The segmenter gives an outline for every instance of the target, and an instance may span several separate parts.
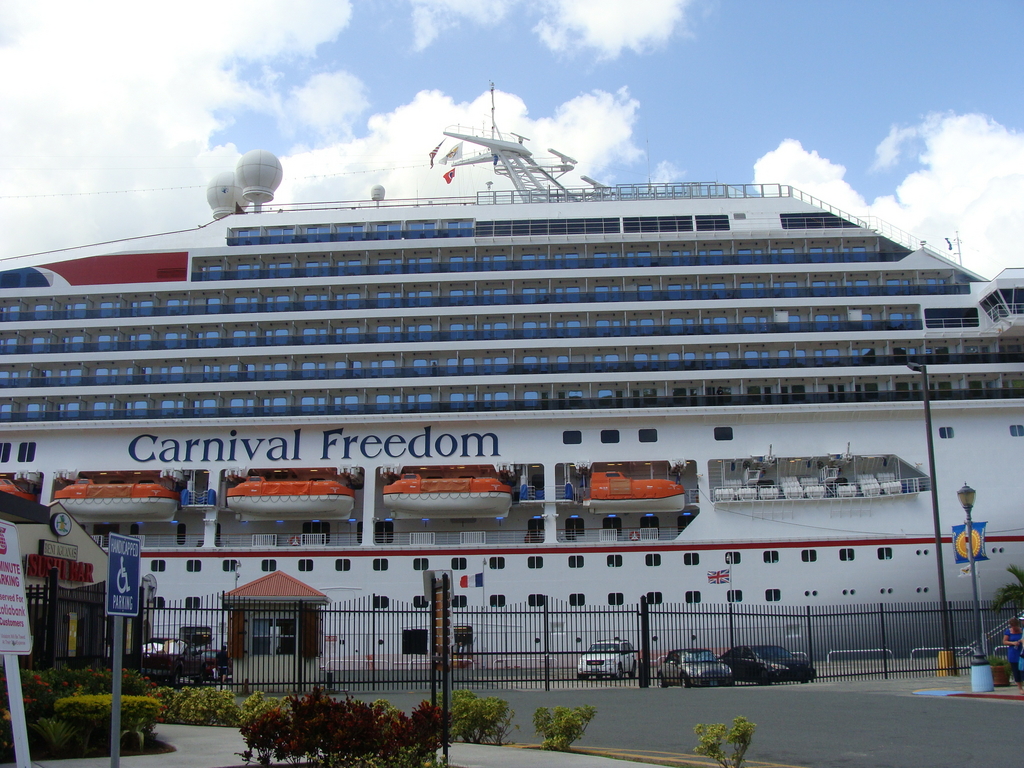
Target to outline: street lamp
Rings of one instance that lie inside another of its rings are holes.
[[[972,663],[972,692],[988,692],[994,690],[991,669],[987,661],[987,654],[977,586],[977,577],[975,568],[972,511],[976,497],[976,491],[966,484],[957,493],[958,499],[966,514],[965,533],[965,542],[969,564],[973,598],[973,610],[977,633],[975,645],[975,652]]]
[[[923,374],[923,398],[927,443],[927,451],[929,467],[933,526],[938,583],[943,638],[944,658],[940,658],[939,673],[957,674],[954,662],[950,613],[946,594],[945,577],[943,564],[941,530],[933,438],[933,432],[931,414],[929,381],[926,364],[910,362],[906,365],[910,370]]]

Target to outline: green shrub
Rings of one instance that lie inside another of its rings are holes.
[[[480,698],[473,692],[468,690],[455,690],[452,695],[451,718],[450,730],[452,738],[471,743],[502,745],[508,742],[508,736],[513,727],[512,722],[515,712],[509,708],[508,702],[496,697]]]
[[[51,758],[59,759],[72,756],[70,752],[79,742],[79,729],[71,722],[55,718],[41,718],[36,722],[30,723],[29,727],[41,738]]]
[[[212,687],[187,688],[177,690],[166,688],[159,689],[161,699],[165,706],[163,722],[193,725],[219,726],[237,726],[240,722],[241,709],[235,704],[233,692],[217,690]]]
[[[697,724],[694,729],[699,738],[699,745],[693,750],[696,754],[714,759],[724,768],[741,768],[745,754],[750,746],[756,725],[741,716],[737,716],[734,720],[731,728],[727,732],[725,724]],[[726,755],[722,747],[723,740],[729,744],[733,745],[733,751],[731,755]]]
[[[573,708],[555,707],[552,711],[542,706],[536,710],[533,717],[533,723],[537,733],[543,737],[542,749],[558,751],[569,751],[572,743],[582,738],[589,723],[596,714],[596,708],[587,705]]]
[[[252,722],[268,712],[279,710],[287,706],[287,702],[283,700],[267,698],[262,691],[256,691],[244,700],[239,709],[239,725],[246,725]]]
[[[79,729],[82,736],[83,753],[88,751],[93,732],[98,728],[104,733],[109,733],[112,702],[112,694],[88,694],[57,699],[54,704],[54,712],[57,717],[67,721]],[[144,734],[151,733],[162,708],[161,702],[154,697],[142,696],[121,696],[121,718],[123,724],[130,724],[132,732]]]

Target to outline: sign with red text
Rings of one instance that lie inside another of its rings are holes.
[[[25,590],[25,575],[23,571],[18,533],[15,525],[0,521],[0,653],[6,654],[27,655],[32,651],[32,643],[26,607]]]

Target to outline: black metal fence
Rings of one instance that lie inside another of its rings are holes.
[[[908,677],[938,673],[942,641],[942,610],[938,603],[875,604],[834,606],[770,606],[669,604],[577,607],[549,599],[544,604],[457,608],[452,612],[450,644],[453,686],[460,688],[553,688],[598,685],[631,686],[657,684],[661,661],[671,649],[708,648],[718,653],[735,646],[779,645],[813,664],[819,680]],[[323,605],[312,602],[228,602],[219,594],[199,601],[146,608],[140,622],[145,638],[181,640],[190,646],[181,660],[181,678],[210,681],[213,653],[225,644],[232,659],[230,684],[237,690],[294,691],[319,685],[338,691],[429,689],[431,682],[430,609],[375,596]],[[636,650],[636,670],[627,665],[621,677],[584,681],[577,676],[580,658],[593,642],[616,639],[629,642]],[[971,602],[948,604],[957,667],[966,671],[976,631]],[[1000,654],[1001,633],[1013,611],[993,611],[984,603],[982,613],[988,646]]]

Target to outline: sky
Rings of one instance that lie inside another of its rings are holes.
[[[244,3],[34,2],[0,1],[0,258],[199,226],[211,220],[205,186],[249,149],[267,149],[279,157],[285,171],[277,202],[367,199],[374,183],[385,186],[389,198],[472,194],[492,180],[498,190],[510,184],[484,167],[461,168],[450,187],[427,157],[449,126],[490,126],[490,83],[494,83],[498,128],[526,136],[535,154],[553,147],[580,161],[566,185],[581,186],[580,173],[607,184],[661,182],[788,183],[852,214],[877,216],[944,251],[959,232],[964,266],[991,278],[1005,267],[1024,266],[1024,1],[1014,0],[364,0],[250,0]]]

